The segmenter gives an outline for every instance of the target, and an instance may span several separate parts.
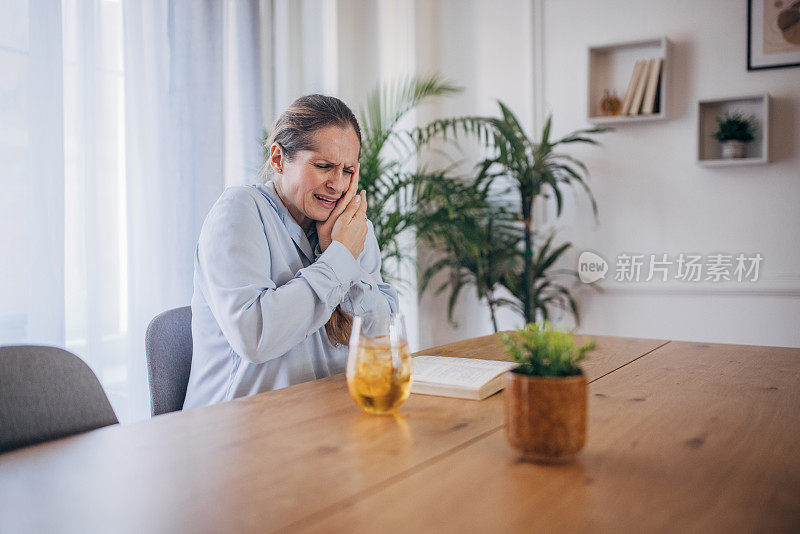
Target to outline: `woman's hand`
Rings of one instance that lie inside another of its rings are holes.
[[[326,221],[322,222],[317,222],[317,231],[320,248],[324,252],[333,240],[332,235],[333,228],[338,218],[345,210],[356,195],[358,190],[359,170],[357,167],[352,177],[349,188],[338,202]]]
[[[333,240],[338,241],[345,245],[350,251],[356,260],[363,250],[367,233],[366,214],[366,192],[361,190],[361,193],[352,198],[345,210],[341,213],[334,224],[331,235]]]

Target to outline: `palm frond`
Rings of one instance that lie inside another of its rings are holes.
[[[414,108],[430,98],[451,95],[464,90],[443,80],[436,74],[427,76],[411,76],[380,85],[371,92],[367,99],[366,105],[360,112],[360,120],[363,132],[362,150],[371,154],[379,154],[386,142],[402,118]]]

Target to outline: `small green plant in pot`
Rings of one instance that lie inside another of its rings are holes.
[[[505,397],[506,437],[512,447],[521,453],[524,459],[540,462],[561,462],[571,460],[585,446],[587,421],[587,380],[579,364],[597,344],[592,340],[581,346],[575,345],[572,333],[560,330],[547,322],[530,323],[510,334],[504,332],[499,334],[501,341],[509,355],[520,365],[506,374]]]
[[[720,142],[722,146],[721,155],[725,159],[745,157],[746,148],[746,144],[754,140],[757,127],[756,118],[751,115],[745,115],[739,112],[728,112],[724,116],[716,118],[718,127],[716,131],[712,136]]]

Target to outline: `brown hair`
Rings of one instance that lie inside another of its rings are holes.
[[[269,164],[270,147],[276,142],[281,148],[284,157],[291,161],[298,151],[317,149],[314,145],[314,135],[317,130],[330,126],[352,127],[357,135],[360,148],[362,139],[359,123],[350,108],[338,98],[317,94],[311,94],[296,99],[278,118],[265,145],[267,160],[262,171],[262,176],[267,177],[270,169]],[[337,307],[324,327],[330,342],[335,345],[348,345],[350,335],[352,328],[352,318],[342,310],[341,305]]]

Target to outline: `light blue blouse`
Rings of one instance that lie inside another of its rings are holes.
[[[198,407],[288,386],[344,372],[348,347],[333,347],[323,327],[338,304],[350,315],[372,312],[386,315],[398,309],[397,293],[380,278],[381,257],[373,227],[369,220],[364,250],[356,261],[344,244],[334,240],[324,253],[320,253],[315,228],[307,236],[292,217],[276,192],[272,181],[261,185],[237,186],[226,189],[205,219],[195,252],[192,309],[193,357],[184,408]]]

